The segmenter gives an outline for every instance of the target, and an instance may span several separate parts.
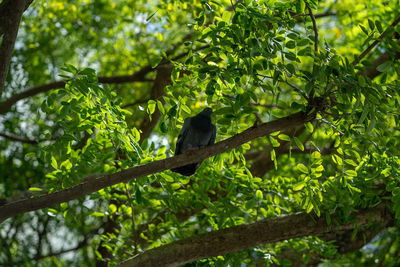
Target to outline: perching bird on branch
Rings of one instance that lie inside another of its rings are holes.
[[[216,126],[212,124],[211,117],[212,112],[213,112],[211,108],[206,108],[198,114],[193,117],[189,117],[185,119],[183,126],[179,134],[176,146],[175,155],[179,155],[188,151],[194,151],[200,148],[214,144],[216,137]],[[202,162],[198,162],[175,168],[170,170],[185,176],[189,176],[193,175],[201,163]]]

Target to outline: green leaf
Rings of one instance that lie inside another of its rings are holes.
[[[162,175],[162,176],[165,180],[167,182],[171,183],[175,181],[173,177],[169,175],[165,174]]]
[[[168,128],[165,122],[164,121],[160,123],[160,129],[163,133],[167,133],[168,132]]]
[[[314,206],[311,202],[311,200],[307,208],[306,212],[309,213],[312,211]]]
[[[392,65],[392,61],[388,60],[390,61],[384,62],[386,63],[380,64],[379,67],[378,65],[376,69],[380,72],[384,72]]]
[[[293,188],[294,191],[298,191],[302,189],[306,184],[303,180],[302,182],[300,182],[294,185]]]
[[[190,114],[191,112],[190,108],[184,104],[181,104],[181,105],[182,111],[183,109],[186,113]]]
[[[109,206],[109,210],[111,214],[114,214],[117,210],[117,208],[115,204],[110,204]]]
[[[54,169],[58,169],[58,167],[56,159],[55,159],[53,155],[51,158],[51,165]]]
[[[203,25],[205,21],[205,17],[203,12],[201,12],[200,15],[201,16],[195,19],[197,22],[198,26],[202,26]]]
[[[273,150],[272,148],[270,152],[271,158],[271,160],[274,161],[276,160],[276,156],[274,148]]]
[[[296,102],[292,102],[291,107],[292,108],[295,110],[298,110],[299,109],[303,111],[304,113],[306,110],[306,106],[302,104],[300,104]]]
[[[222,21],[226,21],[224,22],[229,23],[231,15],[232,12],[225,11],[222,16]]]
[[[78,69],[73,66],[73,65],[67,63],[66,62],[62,68],[61,66],[61,70],[74,74],[74,75],[78,73]]]
[[[277,70],[275,70],[273,76],[273,84],[276,85],[278,81],[279,77],[281,74],[281,72]]]
[[[147,112],[150,116],[151,115],[155,112],[156,102],[154,100],[150,100],[148,101]]]
[[[66,160],[60,164],[60,169],[70,170],[72,168],[72,164],[68,158],[67,160]]]
[[[376,26],[379,32],[379,33],[383,33],[383,29],[380,21],[376,20],[375,23]]]
[[[376,118],[374,116],[372,119],[371,117],[370,123],[367,129],[367,132],[370,133],[375,126],[376,122]]]
[[[315,171],[318,172],[322,172],[324,169],[323,165],[319,165],[316,169],[315,167]]]
[[[157,55],[151,58],[151,64],[152,68],[156,68],[163,58],[162,56]]]
[[[293,40],[297,40],[298,36],[298,35],[292,32],[288,34],[287,37]]]
[[[300,14],[303,14],[305,11],[305,5],[306,7],[305,2],[304,0],[300,0],[299,3],[299,10]]]
[[[256,197],[258,200],[262,200],[263,198],[263,194],[261,190],[257,190],[256,193]]]
[[[35,187],[31,187],[27,190],[32,191],[41,191],[44,189],[36,187]]]
[[[312,124],[310,123],[312,122],[307,122],[305,125],[306,128],[311,134],[314,130],[314,128]]]
[[[301,141],[296,137],[294,137],[294,140],[296,144],[302,152],[303,150],[304,152],[304,147]]]
[[[291,142],[289,141],[291,140],[289,136],[285,134],[279,134],[278,137],[280,140]]]
[[[291,40],[287,42],[286,45],[287,48],[292,49],[296,47],[296,45],[295,41]]]
[[[179,183],[173,183],[170,185],[172,190],[174,191],[180,188],[181,186],[181,184]]]
[[[362,113],[357,123],[357,124],[361,124],[365,119],[367,116],[369,112],[369,106],[367,105],[365,105]]]
[[[151,15],[146,18],[146,22],[149,22],[154,15],[159,11],[157,9],[156,11],[151,14]]]
[[[136,127],[134,127],[132,128],[133,136],[134,140],[137,142],[139,142],[140,138],[140,133]]]
[[[165,114],[165,110],[163,105],[161,101],[157,100],[157,106],[159,110],[161,113],[162,114],[164,115]]]
[[[350,159],[346,159],[343,161],[350,165],[354,167],[358,166],[358,164],[352,160]]]
[[[296,73],[294,72],[296,71],[294,66],[292,65],[294,64],[290,64],[290,63],[286,65],[286,69],[292,74]]]
[[[211,96],[212,95],[215,93],[215,89],[214,84],[215,86],[216,82],[215,80],[212,80],[207,84],[206,89],[206,94]]]
[[[137,186],[135,193],[135,197],[138,204],[142,203],[142,196],[141,192]]]
[[[329,213],[327,211],[325,214],[327,226],[328,226],[328,231],[331,227],[331,217]]]
[[[100,212],[94,212],[91,214],[92,216],[101,217],[105,216],[105,214]]]
[[[363,87],[367,86],[367,84],[364,76],[362,75],[358,75],[358,81],[361,87]]]
[[[308,169],[304,164],[300,163],[296,165],[297,169],[306,174],[308,174],[309,170]]]
[[[368,19],[369,26],[371,30],[374,30],[375,26],[374,22],[372,20]]]
[[[321,157],[321,156],[320,152],[316,151],[315,151],[311,154],[311,158],[315,160],[316,159],[322,158]]]
[[[362,25],[360,24],[359,26],[366,35],[368,35],[369,34],[367,29]]]
[[[280,144],[276,139],[271,136],[269,136],[269,139],[273,147],[279,147],[280,145]]]
[[[320,211],[319,207],[316,205],[314,205],[314,210],[318,217],[320,217],[321,214]]]
[[[357,172],[353,170],[349,170],[345,171],[345,174],[349,176],[356,177],[357,176]]]

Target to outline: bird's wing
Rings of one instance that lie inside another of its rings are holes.
[[[214,144],[216,137],[216,127],[213,123],[212,125],[212,134],[210,139],[208,143],[208,145],[210,145]]]
[[[176,146],[175,155],[177,155],[182,153],[181,148],[182,150],[182,145],[187,134],[188,130],[190,126],[191,117],[189,117],[185,119],[184,123],[180,132],[178,136],[178,138]]]

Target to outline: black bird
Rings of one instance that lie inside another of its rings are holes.
[[[183,126],[179,134],[176,146],[175,155],[178,155],[186,152],[187,151],[194,151],[200,148],[214,144],[216,137],[216,126],[212,123],[211,119],[212,109],[207,107],[202,111],[198,114],[193,117],[189,117],[185,119]],[[190,176],[194,174],[196,170],[199,166],[201,162],[198,162],[175,168],[170,170],[185,176]]]

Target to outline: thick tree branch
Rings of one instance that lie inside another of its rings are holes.
[[[1,24],[2,22],[2,29],[4,33],[0,48],[0,97],[1,97],[8,72],[10,62],[12,53],[17,35],[21,18],[27,4],[27,0],[4,0],[0,7],[0,14],[2,17]]]
[[[367,229],[363,228],[358,230],[358,234],[354,237],[354,229],[348,229],[344,231],[331,232],[317,236],[321,239],[325,241],[334,241],[334,245],[337,246],[338,253],[343,254],[349,253],[355,251],[359,249],[370,242],[373,238],[387,226],[380,225],[375,228],[371,227]],[[283,248],[280,252],[276,257],[281,261],[285,260],[289,260],[293,263],[296,263],[295,267],[300,267],[315,266],[319,263],[323,262],[326,258],[319,254],[304,247],[304,250],[299,250],[291,248]],[[306,264],[302,258],[304,254],[306,254],[310,257]],[[272,264],[272,266],[278,266],[280,265]]]
[[[105,175],[95,179],[91,179],[78,185],[57,192],[31,199],[26,199],[10,203],[0,207],[0,223],[8,218],[22,213],[39,209],[75,199],[109,186],[136,178],[192,163],[201,161],[207,158],[232,149],[259,137],[264,136],[277,131],[284,131],[293,127],[298,127],[315,118],[315,113],[307,114],[300,112],[289,116],[249,128],[241,133],[225,140],[210,146],[191,152],[141,165],[112,174]]]
[[[33,96],[37,94],[47,92],[51,90],[56,89],[63,88],[65,85],[65,81],[55,81],[50,83],[42,85],[36,86],[32,88],[14,95],[0,104],[0,114],[4,113],[10,109],[14,104],[20,100]],[[99,76],[98,79],[99,83],[112,84],[126,83],[138,81],[136,82],[154,81],[145,77],[145,76],[156,69],[149,65],[148,65],[131,75],[112,76],[112,77]],[[189,52],[184,52],[172,58],[172,61],[178,60],[186,56]],[[163,59],[158,66],[170,63],[170,59]],[[209,47],[209,45],[205,45],[192,50],[196,51],[204,49]]]
[[[240,225],[217,231],[214,231],[174,242],[160,247],[149,250],[120,264],[121,267],[148,266],[157,266],[161,263],[165,266],[179,266],[193,261],[225,254],[250,248],[258,245],[311,235],[319,235],[333,232],[344,231],[355,227],[364,228],[375,225],[387,225],[393,223],[394,217],[387,207],[388,203],[381,203],[378,206],[360,211],[352,216],[351,220],[339,226],[332,222],[330,230],[326,222],[324,213],[321,217],[312,219],[310,214],[304,212],[260,221],[253,223]],[[333,221],[340,221],[340,217],[334,217]]]

